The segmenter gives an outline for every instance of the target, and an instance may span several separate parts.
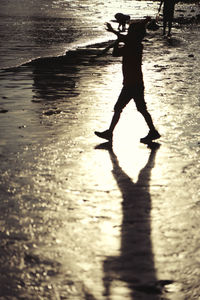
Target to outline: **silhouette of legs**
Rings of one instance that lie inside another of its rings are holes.
[[[168,25],[168,36],[172,35],[171,34],[171,31],[172,25],[174,14],[174,8],[173,3],[169,6],[171,7],[167,7],[165,8],[164,6],[163,13],[163,35],[167,34],[166,33],[166,29]]]
[[[167,23],[164,19],[163,22],[163,35],[167,34],[166,33],[166,29]]]
[[[152,118],[147,109],[147,107],[144,98],[144,88],[142,84],[141,86],[140,86],[136,88],[123,87],[118,99],[115,105],[114,110],[114,114],[113,116],[108,130],[101,132],[95,131],[95,134],[99,137],[109,140],[112,140],[113,134],[113,132],[120,118],[121,113],[125,107],[130,101],[132,99],[134,99],[137,109],[142,115],[144,118],[148,127],[149,127],[149,131],[148,135],[144,138],[140,140],[141,142],[145,143],[150,141],[151,140],[158,139],[160,136],[153,123]]]
[[[114,115],[113,115],[109,129],[109,131],[113,132],[115,127],[117,124],[120,118],[121,112],[116,112],[118,111],[114,112]]]
[[[164,20],[163,23],[163,35],[167,34],[166,33],[166,28],[168,24],[168,36],[170,36],[171,35],[172,21],[173,20],[167,21]]]
[[[172,35],[171,34],[172,22],[173,21],[169,21],[168,24],[168,36]]]

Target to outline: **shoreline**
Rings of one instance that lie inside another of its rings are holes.
[[[94,39],[92,45],[89,41],[79,45],[77,41],[74,46],[72,44],[72,48],[68,49],[65,53],[56,55],[57,56],[52,56],[50,55],[45,57],[45,56],[34,58],[15,66],[10,67],[6,67],[0,68],[0,71],[8,71],[22,66],[27,64],[31,64],[35,62],[44,60],[48,60],[53,59],[51,60],[66,58],[64,57],[70,53],[75,53],[80,51],[80,49],[95,48],[97,45],[97,48],[100,47],[106,46],[110,42],[106,39],[109,37],[105,36],[103,39],[99,37],[99,38]],[[197,4],[198,1],[192,1],[188,3],[188,1],[180,1],[187,5],[183,10],[180,5],[175,11],[175,15],[173,25],[174,28],[180,28],[180,26],[187,26],[198,25],[200,22],[200,10],[198,6],[194,7],[189,7],[189,3],[193,4]],[[159,19],[159,27],[162,27],[162,13]],[[110,20],[111,23],[114,20]]]

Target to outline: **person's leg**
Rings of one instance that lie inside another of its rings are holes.
[[[166,31],[166,29],[167,23],[165,19],[163,19],[163,35],[165,35]]]
[[[145,86],[141,85],[136,88],[135,87],[134,96],[134,100],[137,110],[141,113],[145,120],[150,130],[155,130],[155,129],[150,113],[148,112],[146,103],[144,97],[144,87]]]
[[[120,117],[121,112],[119,112],[115,111],[113,116],[111,122],[109,129],[106,130],[102,132],[95,131],[95,133],[98,137],[109,140],[112,140],[113,133],[114,129],[118,122]]]
[[[167,18],[168,24],[168,36],[172,35],[171,34],[172,22],[173,22],[174,14],[174,6],[173,6],[169,9]]]
[[[172,35],[171,34],[172,22],[172,21],[171,19],[168,23],[168,36]]]
[[[133,97],[132,95],[132,91],[130,89],[123,87],[116,103],[114,107],[114,114],[111,121],[109,128],[109,131],[112,132],[114,131],[115,127],[117,124],[120,118],[121,113],[124,108],[129,102]]]
[[[140,139],[140,142],[144,143],[148,143],[152,141],[153,140],[159,139],[160,138],[160,134],[159,133],[156,129],[153,123],[152,118],[150,114],[147,110],[143,111],[140,111],[144,118],[149,128],[149,132],[148,133],[145,137]]]
[[[112,139],[113,132],[120,118],[121,113],[123,109],[133,97],[132,96],[131,90],[127,89],[128,88],[123,87],[116,103],[114,107],[114,114],[111,121],[109,128],[109,129],[102,132],[99,132],[95,131],[95,134],[100,137],[105,139],[110,140]]]
[[[144,89],[143,87],[139,87],[135,95],[134,99],[137,109],[142,115],[144,118],[149,129],[149,131],[148,135],[144,138],[141,139],[141,142],[145,142],[151,140],[158,139],[160,136],[153,123],[152,117],[151,116],[147,109],[146,103],[144,99]]]
[[[152,118],[150,114],[147,110],[143,111],[140,111],[146,122],[147,126],[148,126],[150,131],[154,131],[156,130],[154,125],[153,122]]]
[[[114,111],[114,112],[111,122],[110,126],[108,130],[111,132],[113,132],[115,128],[115,127],[117,124],[120,118],[121,112],[122,111]]]

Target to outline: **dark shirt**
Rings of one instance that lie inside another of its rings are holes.
[[[130,45],[132,46],[126,45],[123,48],[115,47],[113,52],[113,56],[122,56],[122,65],[123,81],[123,85],[125,86],[134,87],[139,85],[143,85],[142,63],[142,59],[143,47],[142,43],[134,43]]]

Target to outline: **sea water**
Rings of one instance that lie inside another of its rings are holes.
[[[118,12],[128,14],[133,18],[142,18],[148,15],[155,17],[158,10],[159,2],[155,1],[114,0],[101,1],[103,0],[77,0],[73,1],[69,0],[18,0],[14,1],[10,0],[0,0],[0,68],[8,68],[17,66],[40,57],[51,57],[65,54],[67,50],[75,49],[80,46],[108,40],[113,36],[105,30],[105,23],[114,19],[114,15]]]

